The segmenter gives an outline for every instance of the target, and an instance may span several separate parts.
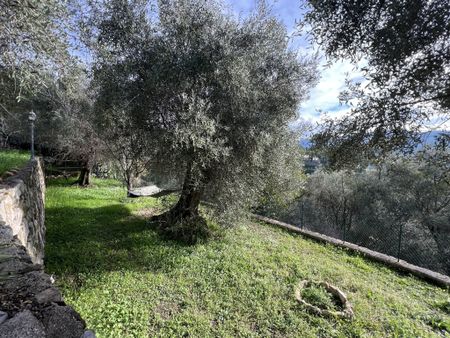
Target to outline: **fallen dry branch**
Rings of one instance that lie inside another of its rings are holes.
[[[315,282],[308,280],[302,280],[299,284],[295,291],[295,295],[296,299],[310,311],[320,316],[327,316],[344,318],[351,319],[353,318],[354,314],[351,304],[348,300],[346,296],[341,290],[334,286],[326,282]],[[303,289],[314,284],[319,285],[324,287],[326,291],[337,297],[341,303],[343,310],[341,311],[334,311],[320,308],[309,303],[304,300],[301,295]]]

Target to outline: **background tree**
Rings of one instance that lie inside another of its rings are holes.
[[[413,263],[448,274],[450,267],[448,242],[450,238],[450,182],[449,177],[450,169],[449,152],[440,141],[434,146],[425,148],[415,154],[407,156],[391,155],[376,166],[369,166],[361,170],[318,171],[308,177],[303,195],[287,208],[279,209],[275,217],[293,224],[297,224],[313,230],[385,253],[396,257],[399,252],[399,239],[401,235],[400,252],[401,258]]]
[[[152,157],[158,159],[158,168],[176,168],[183,176],[183,185],[179,200],[169,212],[159,218],[164,224],[188,223],[192,220],[198,220],[200,201],[207,196],[215,206],[215,211],[222,216],[236,204],[240,207],[249,206],[265,185],[264,179],[279,147],[281,139],[289,132],[287,123],[295,117],[299,103],[306,98],[308,90],[316,80],[316,60],[302,58],[288,48],[285,27],[272,16],[263,5],[247,19],[239,21],[224,10],[221,4],[215,1],[158,1],[158,19],[151,24],[147,21],[147,35],[142,41],[136,31],[127,39],[141,42],[132,45],[127,52],[130,58],[117,59],[112,67],[128,67],[121,91],[130,103],[128,110],[146,135]],[[103,21],[97,24],[100,28],[107,23],[112,27],[121,25]],[[122,28],[120,32],[134,32]]]
[[[274,147],[276,151],[270,153],[271,158],[267,163],[267,167],[265,171],[263,186],[258,203],[256,213],[268,215],[276,214],[285,209],[301,197],[305,189],[306,177],[304,171],[304,166],[303,159],[306,153],[299,147],[298,142],[305,133],[305,126],[300,126],[294,131],[281,135],[277,145]]]
[[[130,195],[135,183],[140,176],[147,173],[150,169],[151,157],[148,156],[146,144],[146,140],[140,129],[134,125],[126,106],[122,109],[116,108],[109,110],[100,108],[95,115],[95,119],[96,123],[95,127],[102,142],[105,157],[111,159],[117,168],[121,178],[127,189],[127,194]]]
[[[47,118],[41,118],[38,127],[42,134],[41,139],[45,136],[45,145],[51,149],[57,160],[68,160],[80,167],[80,173],[76,183],[81,186],[88,186],[90,183],[90,175],[94,166],[105,153],[105,148],[100,136],[95,127],[95,117],[93,109],[94,102],[92,97],[89,93],[89,81],[86,71],[82,64],[70,74],[71,79],[65,79],[65,82],[58,83],[53,92],[55,99],[55,104],[54,109],[47,109]],[[71,83],[71,89],[64,85],[66,82]],[[51,135],[44,134],[47,129],[51,130]],[[50,129],[47,123],[53,121]]]
[[[437,115],[449,119],[450,99],[450,79],[448,75],[450,64],[450,3],[446,1],[435,1],[415,0],[411,1],[383,0],[355,1],[347,0],[332,0],[318,1],[312,0],[308,2],[310,11],[305,16],[305,23],[311,26],[311,35],[331,59],[348,58],[356,62],[364,58],[368,64],[362,68],[365,77],[369,82],[363,87],[358,83],[351,84],[348,91],[343,93],[341,99],[347,101],[353,98],[358,98],[359,102],[350,115],[339,121],[328,120],[322,132],[315,139],[317,144],[327,147],[336,161],[349,162],[353,159],[351,154],[365,153],[371,156],[377,156],[381,153],[411,145],[418,141],[417,133],[420,127]]]
[[[74,68],[72,73],[67,76],[71,77],[65,79],[54,86],[51,94],[54,98],[54,104],[53,109],[48,108],[45,112],[42,112],[39,124],[37,125],[40,136],[39,140],[42,144],[50,149],[53,156],[57,161],[68,161],[80,169],[80,173],[76,183],[81,186],[88,186],[90,183],[90,176],[93,168],[100,160],[105,158],[106,149],[95,125],[95,116],[93,108],[94,102],[90,89],[90,82],[84,66],[80,64],[78,68]],[[72,83],[69,89],[64,83]]]
[[[84,38],[94,59],[92,70],[93,78],[90,88],[95,94],[94,114],[95,118],[95,128],[102,141],[109,158],[113,160],[129,193],[133,187],[134,182],[138,176],[148,171],[148,166],[150,159],[146,139],[138,125],[139,121],[133,117],[131,110],[133,107],[132,102],[141,94],[128,84],[134,75],[137,62],[142,55],[136,53],[141,46],[148,43],[151,28],[147,19],[147,2],[140,0],[127,1],[119,0],[113,0],[101,5],[91,4],[91,9],[93,16],[87,18],[83,26],[90,28],[84,31]]]
[[[84,158],[80,161],[87,164],[86,156],[92,157],[94,146],[87,152],[85,143],[91,139],[86,133],[87,129],[79,123],[87,121],[79,114],[85,114],[86,91],[82,100],[80,94],[85,84],[80,77],[80,66],[73,54],[77,38],[74,31],[72,10],[77,1],[37,0],[0,0],[0,7],[2,11],[0,17],[0,125],[3,141],[11,141],[22,144],[29,141],[29,125],[27,115],[30,110],[34,110],[38,115],[36,130],[38,147],[51,149],[52,155],[58,154],[59,158],[76,154],[76,159]],[[82,176],[86,177],[86,170],[82,169]],[[80,183],[87,183],[87,179],[83,178]]]

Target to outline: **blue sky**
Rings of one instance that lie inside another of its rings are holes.
[[[319,82],[316,87],[311,90],[309,100],[303,102],[299,110],[299,118],[297,122],[308,121],[314,126],[320,125],[321,121],[324,117],[338,118],[342,117],[350,111],[350,106],[340,103],[338,97],[341,91],[343,91],[346,87],[345,83],[347,79],[360,82],[367,83],[360,71],[358,71],[356,66],[346,60],[334,62],[331,66],[326,67],[327,60],[318,46],[311,46],[304,37],[296,37],[291,39],[291,47],[298,48],[306,53],[313,52],[318,50],[321,57],[321,61],[319,67],[321,77]],[[306,0],[266,0],[272,7],[272,11],[286,26],[289,35],[296,30],[296,24],[302,17],[301,3]],[[255,9],[257,0],[226,0],[235,14],[245,15]],[[422,131],[439,130],[450,130],[450,120],[438,113],[431,118],[426,125],[421,127]],[[360,67],[365,65],[365,60],[361,60],[358,65]],[[291,125],[295,126],[296,122]]]
[[[345,105],[341,105],[338,98],[339,93],[345,88],[345,81],[348,76],[351,79],[360,78],[361,74],[357,72],[353,64],[347,61],[334,62],[330,67],[325,67],[326,60],[324,56],[321,56],[321,62],[319,69],[321,76],[320,83],[310,92],[310,99],[302,104],[299,113],[301,119],[306,120],[315,124],[320,122],[320,117],[324,115],[318,111],[328,112],[328,115],[332,117],[340,117],[349,111],[349,107]],[[295,31],[297,21],[302,18],[301,0],[268,0],[269,4],[271,4],[273,13],[287,26],[288,35]],[[232,10],[237,14],[246,15],[255,8],[257,0],[226,0],[229,4]],[[316,46],[311,46],[304,38],[296,37],[291,40],[291,45],[307,52],[312,52],[319,48]]]

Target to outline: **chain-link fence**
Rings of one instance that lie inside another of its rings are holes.
[[[393,219],[375,223],[371,220],[360,217],[354,213],[346,215],[342,210],[326,214],[317,210],[313,204],[306,199],[300,199],[285,212],[267,214],[265,215],[304,229],[316,232],[380,252],[415,265],[448,275],[450,275],[450,232],[448,228],[442,228],[433,229],[428,226],[410,220],[406,222]]]

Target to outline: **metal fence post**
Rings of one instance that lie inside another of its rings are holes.
[[[28,118],[31,124],[31,158],[33,161],[35,157],[34,140],[34,125],[36,118],[36,114],[32,111],[31,111]]]
[[[301,210],[301,229],[304,229],[304,218],[305,220],[304,215],[304,199],[302,199]]]
[[[403,232],[403,223],[400,223],[399,233],[398,240],[398,248],[397,255],[398,261],[400,260],[401,248]]]

